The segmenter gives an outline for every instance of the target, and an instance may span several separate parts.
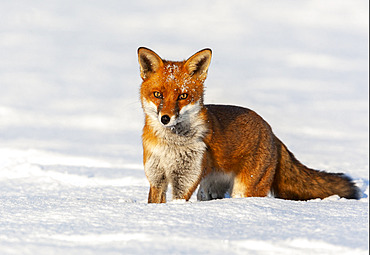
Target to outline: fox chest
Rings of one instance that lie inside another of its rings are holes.
[[[167,144],[165,143],[153,145],[143,144],[145,153],[148,156],[144,165],[146,175],[150,181],[156,182],[159,180],[172,179],[178,176],[199,176],[202,171],[202,161],[205,148],[205,143],[201,141],[197,141],[185,145]]]

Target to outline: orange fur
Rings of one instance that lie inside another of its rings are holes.
[[[341,174],[336,174],[313,170],[301,164],[279,139],[273,133],[269,125],[254,111],[242,107],[219,105],[203,105],[204,84],[206,78],[212,50],[205,49],[195,54],[185,61],[177,62],[164,60],[151,50],[140,47],[138,51],[142,82],[140,96],[145,115],[145,124],[143,130],[143,153],[145,173],[150,183],[149,203],[162,203],[166,201],[167,185],[172,184],[174,199],[189,199],[199,184],[198,200],[206,200],[224,197],[227,192],[233,197],[267,196],[270,192],[279,198],[301,200],[326,197],[335,194],[348,198],[358,198],[360,192],[349,178]]]

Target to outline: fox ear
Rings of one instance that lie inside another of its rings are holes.
[[[208,68],[210,64],[212,53],[211,49],[204,49],[200,51],[191,56],[190,58],[186,60],[185,65],[185,67],[190,75],[199,78],[203,80],[206,79],[207,75]]]
[[[138,50],[138,59],[140,66],[141,76],[143,80],[147,79],[148,78],[159,69],[159,67],[163,65],[163,62],[161,58],[153,51],[149,49],[142,47],[141,46]]]

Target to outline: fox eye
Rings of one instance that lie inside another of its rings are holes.
[[[153,93],[154,97],[161,99],[163,98],[163,97],[162,93],[161,93],[157,91],[156,91]]]
[[[188,94],[186,93],[182,93],[184,94],[179,95],[178,100],[182,100],[187,98],[188,96]]]

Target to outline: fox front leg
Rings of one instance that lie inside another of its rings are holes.
[[[153,166],[149,167],[148,165],[145,165],[145,170],[148,180],[150,184],[150,188],[148,196],[148,203],[165,203],[166,201],[166,195],[168,184],[168,179],[167,179],[165,174],[164,169],[158,168],[153,168]]]
[[[166,189],[160,188],[155,187],[151,185],[150,188],[148,198],[148,203],[166,203]]]
[[[202,176],[204,166],[204,162],[206,158],[204,154],[205,147],[203,147],[203,143],[199,143],[195,148],[187,148],[179,153],[179,157],[177,158],[177,162],[176,166],[168,177],[173,189],[173,199],[183,199],[187,201],[190,199],[195,190],[199,184]]]
[[[182,168],[182,171],[178,171],[174,172],[171,179],[173,199],[176,200],[184,200],[188,201],[191,197],[198,185],[200,181],[201,177],[201,173],[193,170],[191,171],[184,171]]]

